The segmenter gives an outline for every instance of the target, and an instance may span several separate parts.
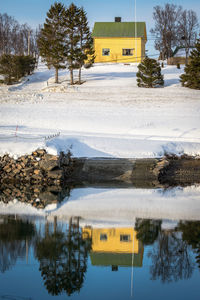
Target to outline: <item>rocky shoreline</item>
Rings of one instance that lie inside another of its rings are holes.
[[[95,183],[124,182],[132,184],[136,183],[140,181],[145,182],[157,182],[164,184],[166,183],[173,184],[173,182],[200,183],[200,158],[184,156],[179,157],[175,156],[166,156],[162,158],[136,159],[114,158],[72,158],[71,153],[64,154],[62,151],[59,156],[49,154],[43,149],[38,149],[29,155],[25,155],[15,159],[6,154],[0,158],[0,185],[13,184],[33,185],[50,186],[62,186],[68,183],[84,183],[82,182]]]
[[[154,188],[160,187],[165,188],[173,186],[184,186],[200,183],[200,159],[193,157],[178,157],[170,156],[157,159],[139,159],[87,158],[72,158],[70,152],[65,155],[62,151],[59,156],[50,155],[43,149],[39,149],[28,155],[21,156],[15,160],[7,155],[0,157],[0,202],[7,203],[15,198],[19,201],[29,203],[38,208],[43,208],[49,204],[61,202],[65,197],[70,195],[70,190],[75,187],[79,186],[102,187],[110,187],[114,188],[119,187]]]
[[[200,183],[200,158],[183,156],[181,157],[169,156],[157,159],[138,159],[88,158],[72,158],[71,153],[64,154],[62,151],[59,156],[50,155],[43,149],[38,149],[31,154],[22,156],[15,160],[7,155],[0,157],[0,200],[6,203],[15,198],[23,202],[28,201],[34,206],[42,208],[50,203],[62,201],[64,197],[70,193],[71,186],[96,186],[124,186],[146,188],[166,187],[182,185],[182,186]]]

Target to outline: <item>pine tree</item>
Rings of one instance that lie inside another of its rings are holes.
[[[79,10],[77,6],[76,6],[72,3],[66,11],[65,18],[66,18],[65,22],[67,38],[67,46],[68,50],[67,53],[67,65],[70,72],[70,82],[72,86],[74,84],[73,71],[74,69],[78,69],[79,68],[78,57],[80,53],[80,45],[79,47],[80,36],[78,27],[79,21]]]
[[[4,77],[4,82],[9,85],[10,84],[12,84],[13,80],[13,79],[15,76],[15,70],[13,60],[13,55],[9,54],[5,54],[0,57],[0,75],[1,73]]]
[[[47,17],[44,26],[39,35],[38,41],[38,45],[40,54],[46,62],[48,68],[55,67],[55,83],[58,83],[58,70],[65,68],[65,59],[67,50],[65,41],[66,37],[65,30],[65,15],[66,9],[62,3],[56,2],[50,9],[47,13]]]
[[[137,77],[137,83],[138,87],[153,88],[153,87],[162,86],[164,85],[164,82],[163,75],[161,75],[161,68],[159,63],[154,59],[153,59],[146,57],[143,61],[143,62],[138,65],[138,71],[136,75]]]
[[[184,70],[186,72],[180,76],[180,80],[182,84],[182,86],[188,87],[194,89],[200,89],[200,39],[198,39],[194,49],[191,53],[190,57],[189,58],[189,64],[187,64]]]
[[[83,8],[82,6],[79,10],[79,16],[78,29],[80,41],[79,42],[79,51],[78,55],[77,60],[79,67],[79,84],[81,84],[81,69],[82,67],[85,63],[87,60],[87,63],[92,64],[94,61],[94,57],[93,42],[88,24],[86,13]]]

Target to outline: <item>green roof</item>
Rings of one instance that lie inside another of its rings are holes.
[[[135,37],[135,24],[137,24],[137,37],[146,37],[146,26],[145,22],[100,22],[96,22],[93,29],[92,36],[95,37]]]
[[[132,266],[132,258],[133,260],[133,266],[136,267],[142,267],[142,264],[143,256],[141,253],[137,254],[134,254],[133,258],[131,253],[114,253],[96,252],[92,252],[90,253],[90,257],[92,264],[92,265],[99,266],[112,266],[112,265],[128,267]]]

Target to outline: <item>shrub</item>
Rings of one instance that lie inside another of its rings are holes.
[[[153,88],[159,86],[163,86],[164,84],[163,74],[162,76],[161,73],[161,68],[159,63],[154,59],[153,59],[146,57],[143,61],[143,62],[138,65],[138,71],[136,75],[137,77],[137,81],[138,87]]]

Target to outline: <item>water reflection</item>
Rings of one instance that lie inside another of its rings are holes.
[[[91,238],[92,242],[92,248],[90,253],[90,257],[92,265],[97,266],[111,266],[112,271],[117,271],[119,267],[127,267],[134,266],[141,267],[143,258],[143,248],[142,244],[136,237],[136,231],[132,228],[87,228],[87,227],[83,229],[83,236]]]
[[[90,249],[90,239],[83,239],[79,225],[79,218],[76,218],[76,222],[73,222],[71,217],[68,225],[67,223],[64,231],[57,227],[57,219],[54,217],[54,226],[52,232],[52,228],[48,222],[45,225],[45,236],[39,238],[36,244],[36,257],[40,263],[40,271],[46,287],[49,293],[53,295],[57,295],[65,291],[69,296],[76,291],[80,291],[84,281],[85,274],[87,270],[87,262],[88,252]]]
[[[150,268],[151,278],[152,280],[160,279],[163,283],[168,282],[177,281],[183,279],[187,279],[191,277],[194,267],[194,262],[190,253],[190,248],[188,244],[183,240],[182,240],[180,232],[176,232],[172,230],[161,230],[151,252],[149,252],[149,256],[152,260],[152,264]]]
[[[35,234],[35,225],[26,220],[25,221],[18,218],[1,216],[0,219],[0,270],[2,273],[14,266],[18,258],[19,257],[23,258],[28,255],[29,248],[31,247],[31,241]]]
[[[17,216],[0,216],[0,269],[2,273],[11,270],[7,274],[14,278],[25,273],[25,268],[20,261],[26,261],[28,267],[29,262],[28,258],[32,255],[31,271],[35,272],[37,278],[42,278],[43,285],[50,296],[62,297],[79,295],[82,300],[81,294],[84,289],[92,290],[94,282],[90,279],[101,275],[98,280],[104,281],[108,273],[112,274],[112,278],[120,277],[123,281],[124,272],[128,271],[132,279],[137,280],[142,272],[149,277],[149,282],[154,282],[162,284],[186,280],[191,280],[196,269],[200,267],[200,221],[178,221],[167,226],[165,221],[161,220],[136,218],[132,226],[115,225],[111,223],[107,225],[93,222],[77,217],[70,217],[69,219],[60,221],[56,216],[37,220],[21,218]],[[115,283],[109,283],[109,290],[119,289]],[[16,267],[20,264],[20,270]],[[140,273],[136,272],[139,268]],[[119,290],[124,288],[120,286]]]
[[[182,233],[182,239],[189,245],[191,245],[194,252],[195,253],[196,263],[200,270],[200,222],[198,221],[190,222],[192,221],[187,221],[184,222],[180,221],[177,230],[180,230]]]

